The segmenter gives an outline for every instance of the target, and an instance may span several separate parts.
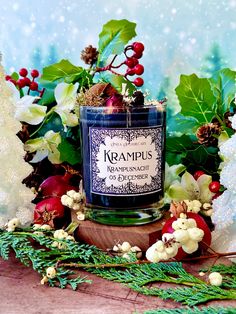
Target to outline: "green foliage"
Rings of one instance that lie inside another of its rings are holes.
[[[177,114],[172,116],[168,119],[167,124],[167,132],[171,134],[181,133],[182,134],[192,134],[194,130],[195,131],[197,130],[198,126],[197,120],[193,117],[186,117],[184,116],[180,113]]]
[[[157,296],[165,300],[167,299],[171,299],[177,302],[179,302],[185,305],[192,306],[212,300],[216,300],[236,299],[236,290],[232,289],[228,290],[213,286],[201,284],[190,288],[185,287],[183,288],[180,287],[176,288],[162,289],[153,287],[153,288],[144,287],[140,287],[140,286],[136,284],[131,284],[131,288],[138,292],[146,295]]]
[[[236,87],[235,83],[236,77],[236,71],[233,71],[227,68],[226,68],[214,73],[212,77],[209,79],[211,86],[213,92],[217,100],[217,113],[223,118],[225,112],[229,111],[232,103],[234,100],[235,95],[236,91]]]
[[[92,76],[84,69],[82,67],[76,66],[69,62],[68,60],[62,59],[60,62],[44,67],[42,77],[41,75],[41,80],[49,81],[51,82],[55,81],[62,80],[67,83],[72,83],[79,82],[81,86],[85,87],[90,85],[92,81]]]
[[[223,275],[224,274],[232,275],[236,275],[236,265],[235,263],[231,265],[226,265],[222,264],[214,265],[215,266],[211,267],[211,271],[214,272],[219,272]],[[210,269],[205,269],[201,270],[201,271],[205,272],[209,270]]]
[[[231,307],[203,307],[200,309],[196,307],[188,307],[184,308],[166,309],[158,309],[145,311],[143,314],[234,314],[236,313],[235,308]]]
[[[70,255],[70,258],[76,257],[81,259],[84,263],[88,262],[90,256],[98,250],[94,247],[83,245],[79,246],[74,243],[67,243],[71,241],[65,241],[68,247],[67,249],[62,251],[52,247],[53,238],[38,235],[31,232],[6,232],[0,231],[0,254],[4,259],[8,259],[9,257],[10,248],[14,250],[17,258],[27,267],[31,267],[41,275],[45,275],[46,269],[51,266],[55,267],[56,263],[59,259],[67,259]],[[59,266],[56,270],[58,275],[53,279],[49,279],[49,284],[52,286],[58,286],[61,288],[65,288],[69,284],[74,291],[80,283],[86,282],[90,282],[88,279],[79,277],[73,278],[70,277],[75,275],[75,271],[71,271]],[[34,240],[43,246],[39,248],[34,248]]]
[[[76,146],[69,142],[68,139],[64,138],[62,138],[62,140],[60,144],[58,145],[58,149],[60,153],[60,160],[63,162],[67,162],[72,165],[74,165],[81,162],[81,153],[80,146]]]
[[[129,21],[125,19],[121,20],[111,20],[104,25],[102,31],[99,35],[99,41],[98,45],[99,55],[97,65],[99,66],[103,66],[111,55],[121,54],[125,46],[136,34],[135,30],[136,24]]]
[[[74,291],[80,283],[89,281],[86,278],[74,277],[75,272],[67,269],[66,266],[79,267],[108,280],[119,282],[125,284],[130,288],[140,293],[147,295],[157,296],[163,299],[171,299],[186,305],[191,306],[212,300],[221,299],[236,299],[235,280],[235,267],[225,268],[227,274],[222,287],[216,287],[209,285],[205,282],[189,273],[183,268],[182,263],[177,262],[163,263],[139,263],[134,255],[131,255],[129,261],[121,257],[108,255],[95,247],[88,245],[66,240],[55,240],[67,246],[62,250],[53,246],[54,239],[51,232],[47,231],[47,236],[33,233],[31,229],[21,231],[11,232],[0,231],[0,254],[4,259],[8,259],[10,248],[14,250],[17,258],[27,266],[32,266],[34,270],[43,275],[49,266],[56,267],[57,274],[55,278],[49,280],[49,285],[64,288],[69,284]],[[188,287],[182,287],[163,289],[154,287],[150,288],[147,285],[155,282],[165,282],[175,284],[179,284]],[[40,246],[35,247],[35,240]],[[218,267],[222,270],[224,266],[213,266]],[[214,271],[218,268],[213,268]]]
[[[211,122],[212,118],[214,117],[216,108],[215,107],[216,102],[216,98],[213,93],[208,79],[204,78],[198,78],[196,74],[190,75],[180,75],[180,84],[175,88],[181,107],[181,112],[184,116],[191,117],[195,118],[198,125]]]
[[[107,71],[100,73],[100,78],[104,81],[110,83],[117,91],[121,93],[122,91],[122,84],[125,84],[127,89],[128,89],[129,94],[132,95],[135,90],[135,86],[130,82],[126,80],[123,76],[117,75],[115,75]]]

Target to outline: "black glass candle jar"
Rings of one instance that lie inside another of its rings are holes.
[[[83,182],[86,198],[86,205],[90,218],[95,221],[105,224],[116,225],[135,225],[144,224],[159,219],[162,215],[161,207],[163,206],[164,170],[165,128],[166,121],[165,118],[165,108],[154,105],[129,108],[125,110],[118,110],[117,108],[82,106],[80,112],[83,165]]]

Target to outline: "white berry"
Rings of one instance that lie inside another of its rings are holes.
[[[209,281],[211,285],[216,286],[220,286],[222,283],[223,278],[221,274],[217,272],[213,272],[209,275],[208,279],[209,277]]]
[[[46,271],[46,274],[47,278],[53,279],[54,277],[55,279],[57,272],[56,274],[56,269],[53,267],[48,267]]]
[[[191,254],[196,251],[197,251],[198,247],[198,242],[191,240],[188,241],[188,242],[182,245],[182,248],[186,253]]]
[[[131,246],[129,242],[123,242],[121,246],[121,250],[124,252],[129,252],[131,248]]]

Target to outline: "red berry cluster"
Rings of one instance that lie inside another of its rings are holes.
[[[108,71],[109,71],[114,74],[124,76],[126,79],[130,81],[126,76],[141,75],[144,73],[144,69],[143,65],[139,64],[139,59],[142,57],[144,49],[144,45],[140,42],[135,42],[125,47],[124,52],[126,59],[125,61],[116,66],[113,65],[114,62],[117,56],[116,54],[110,64],[104,67],[98,68],[96,68],[95,72]],[[140,77],[136,77],[133,82],[132,80],[131,82],[138,87],[141,87],[144,83],[143,79]],[[119,68],[124,65],[128,66],[125,74],[121,74],[115,71]],[[131,50],[132,51],[134,51],[132,55],[128,56],[127,52]]]
[[[20,78],[17,80],[13,79],[10,75],[6,75],[5,79],[11,82],[21,90],[22,88],[26,87],[30,88],[28,90],[28,95],[30,91],[36,91],[40,93],[41,96],[41,92],[42,94],[44,90],[40,91],[39,88],[38,83],[34,80],[39,77],[39,71],[35,69],[34,69],[30,72],[32,79],[31,79],[27,76],[28,74],[28,70],[25,68],[21,68],[19,71]]]
[[[127,71],[126,72],[125,77],[128,76],[138,75],[142,75],[144,73],[144,69],[143,65],[139,64],[139,59],[142,57],[144,49],[144,45],[140,42],[134,42],[133,44],[126,47],[125,49],[125,53],[127,58],[125,62],[125,63],[128,67]],[[139,87],[143,85],[144,83],[143,79],[141,77],[137,77],[133,82],[137,87]],[[132,50],[133,51],[133,55],[129,57],[128,57],[126,53],[128,50]]]

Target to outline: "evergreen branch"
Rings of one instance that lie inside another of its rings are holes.
[[[200,309],[196,307],[185,307],[187,308],[168,309],[163,309],[149,310],[144,312],[143,314],[220,314],[234,314],[235,312],[235,308],[231,307],[204,307]]]
[[[122,257],[110,255],[93,246],[67,240],[62,240],[56,239],[52,236],[52,232],[47,232],[47,235],[41,235],[33,233],[32,230],[26,229],[22,231],[12,232],[0,232],[0,254],[5,259],[9,258],[9,252],[11,248],[15,251],[17,258],[25,265],[30,266],[43,276],[47,268],[51,266],[56,268],[56,277],[48,280],[49,285],[64,288],[69,285],[75,290],[80,283],[85,282],[91,282],[84,278],[79,277],[73,278],[75,273],[68,268],[80,268],[108,280],[123,283],[135,291],[148,295],[157,296],[163,299],[171,299],[186,305],[191,306],[212,300],[221,299],[236,299],[236,287],[235,265],[231,266],[219,265],[212,267],[211,271],[219,271],[225,274],[221,288],[209,285],[204,281],[192,275],[185,270],[180,262],[151,263],[147,261],[138,261],[135,254],[130,254],[129,261]],[[187,286],[167,289],[154,288],[148,288],[147,284],[155,282],[165,282]],[[55,241],[63,243],[63,250],[53,245]],[[34,247],[37,242],[40,246]]]
[[[227,265],[221,264],[215,265],[209,269],[202,269],[199,271],[206,272],[210,270],[212,271],[210,272],[220,272],[222,274],[236,275],[236,264],[234,263],[231,265]]]

